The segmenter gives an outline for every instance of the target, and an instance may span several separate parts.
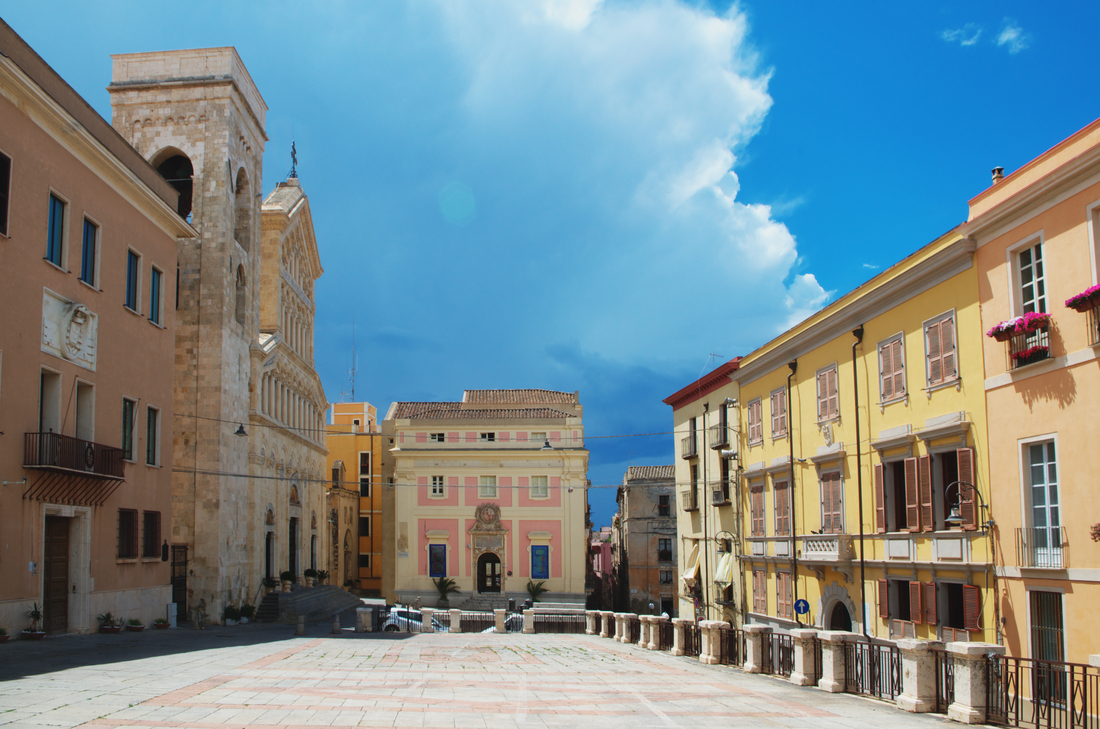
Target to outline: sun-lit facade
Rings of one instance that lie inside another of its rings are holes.
[[[368,403],[333,403],[330,422],[327,427],[328,471],[341,470],[344,489],[355,489],[358,493],[358,544],[355,572],[360,588],[372,594],[382,592],[382,512],[380,484],[381,474],[379,459],[381,455],[381,434],[378,430],[376,407]]]

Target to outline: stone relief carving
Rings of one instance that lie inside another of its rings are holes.
[[[41,349],[45,352],[69,361],[92,371],[96,370],[97,350],[98,317],[85,306],[68,300],[48,289],[44,289],[43,304]]]

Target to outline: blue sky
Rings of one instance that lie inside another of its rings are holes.
[[[316,358],[330,401],[345,399],[354,315],[358,365],[355,393],[384,411],[392,400],[457,400],[465,388],[536,387],[580,391],[590,437],[670,431],[671,411],[660,400],[732,356],[749,352],[809,313],[965,219],[967,200],[988,186],[993,166],[1014,170],[1100,115],[1093,34],[1100,25],[1100,3],[947,2],[811,3],[554,0],[418,0],[304,5],[290,2],[62,3],[44,1],[6,6],[1,15],[90,103],[109,119],[110,53],[235,45],[268,104],[265,192],[288,173],[291,138],[298,144],[300,180],[310,197],[325,273],[317,285]],[[594,485],[615,486],[628,466],[674,462],[673,436],[591,439],[590,477]],[[590,492],[596,524],[610,523],[614,488]]]

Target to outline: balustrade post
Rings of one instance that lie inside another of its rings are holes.
[[[495,623],[494,628],[494,633],[503,634],[507,632],[506,625],[506,609],[494,609],[494,619]]]
[[[672,618],[673,628],[673,646],[670,654],[676,656],[681,656],[685,655],[685,626],[693,621],[683,618]]]
[[[769,626],[756,624],[744,625],[742,629],[745,635],[746,653],[743,670],[748,673],[761,673],[763,669],[763,658],[765,647],[764,641],[769,640],[773,629]]]
[[[663,624],[667,622],[668,618],[661,616],[651,616],[650,621],[649,642],[647,646],[648,650],[660,650],[660,636]]]
[[[435,610],[432,608],[422,608],[421,613],[421,633],[434,633],[434,627],[433,618]]]
[[[818,688],[826,692],[837,693],[845,692],[847,687],[846,668],[846,643],[855,641],[859,637],[857,634],[845,631],[821,631],[817,637],[822,643],[822,655],[821,678],[818,684]]]
[[[973,724],[985,723],[987,715],[987,661],[990,654],[1005,655],[1006,647],[985,643],[950,642],[945,645],[945,651],[954,661],[954,700],[948,708],[948,718],[962,723]]]
[[[607,638],[612,636],[612,627],[614,624],[614,612],[610,611],[601,611],[601,624],[600,637]]]
[[[585,633],[588,635],[592,635],[596,634],[595,626],[596,616],[599,614],[595,611],[585,610],[586,626]]]
[[[624,613],[624,622],[623,631],[620,637],[620,642],[624,643],[630,643],[631,641],[630,635],[631,629],[631,624],[638,619],[637,614],[631,613]]]
[[[531,634],[535,633],[534,616],[534,609],[523,609],[523,627],[522,632],[525,634]]]
[[[716,644],[717,628],[719,621],[713,621],[707,620],[699,622],[700,634],[700,651],[699,658],[700,662],[707,664],[717,664],[720,660],[717,654]]]
[[[640,630],[639,631],[639,639],[637,643],[638,647],[647,648],[649,643],[649,633],[651,624],[650,619],[653,616],[645,615],[639,615]]]
[[[451,633],[462,633],[461,618],[461,609],[450,609],[450,620],[451,624],[449,629]]]
[[[897,698],[896,702],[899,708],[909,712],[922,713],[935,711],[937,707],[936,695],[938,677],[934,649],[942,648],[942,642],[920,640],[904,639],[895,642],[901,654],[902,670],[902,692]]]
[[[621,642],[621,638],[623,633],[623,627],[625,620],[625,613],[617,612],[613,615],[615,622],[615,630],[612,639],[617,642]]]
[[[794,663],[789,680],[792,684],[803,686],[810,686],[814,685],[820,672],[820,668],[817,664],[817,658],[814,644],[818,631],[813,629],[791,629],[790,634],[792,639],[794,654]]]

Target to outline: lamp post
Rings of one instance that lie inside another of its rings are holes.
[[[985,516],[989,509],[980,492],[974,484],[964,481],[959,480],[951,483],[945,488],[944,492],[945,500],[953,487],[957,487],[959,499],[952,507],[950,513],[944,520],[945,524],[952,526],[961,526],[965,521],[961,514],[960,502],[963,487],[969,488],[971,492],[977,496],[980,507],[982,511],[982,521],[980,525],[983,531],[985,531],[995,526],[995,521],[991,518],[986,521]]]

